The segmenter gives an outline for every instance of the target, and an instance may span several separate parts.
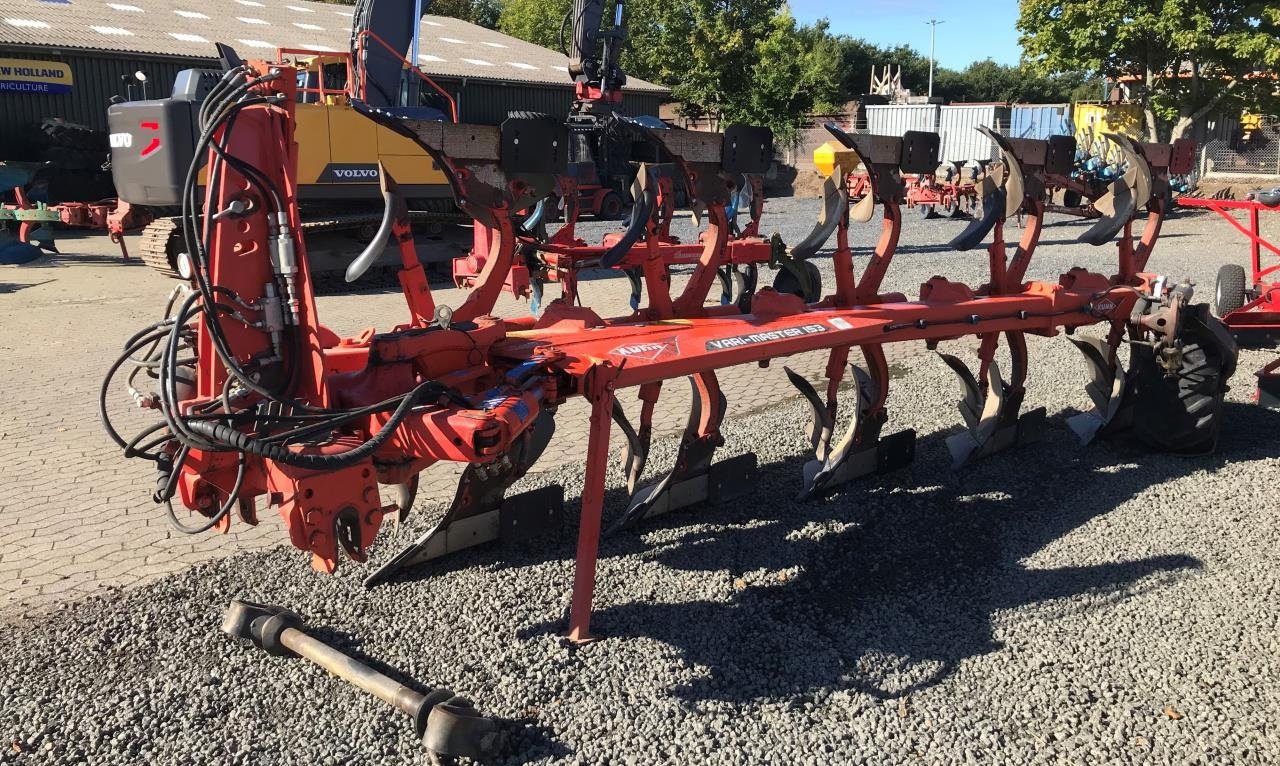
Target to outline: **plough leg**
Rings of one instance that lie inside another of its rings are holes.
[[[725,414],[726,402],[713,371],[706,371],[690,377],[694,395],[690,415],[678,452],[675,467],[658,481],[635,492],[626,513],[609,529],[612,533],[647,518],[705,501],[718,502],[741,493],[756,469],[756,456],[750,452],[713,465],[714,451],[724,443],[719,428]]]
[[[910,428],[880,439],[880,432],[887,419],[886,406],[889,369],[881,346],[865,346],[862,350],[870,372],[858,366],[851,367],[855,380],[853,405],[848,424],[837,444],[831,445],[836,413],[836,393],[848,356],[848,349],[833,349],[827,372],[829,380],[828,400],[824,406],[812,384],[788,368],[784,368],[790,380],[800,391],[813,410],[809,436],[816,457],[805,464],[803,471],[804,484],[800,500],[824,494],[845,483],[874,473],[893,471],[908,464],[913,460],[916,434]]]
[[[1011,359],[1012,375],[1008,384],[1002,377],[994,355],[998,342],[998,334],[983,335],[979,354],[981,362],[981,383],[961,360],[952,355],[939,353],[940,357],[959,377],[964,388],[964,397],[958,404],[966,426],[965,431],[948,437],[947,444],[955,469],[974,461],[1017,445],[1033,441],[1042,433],[1046,410],[1041,408],[1019,415],[1025,392],[1024,384],[1027,372],[1027,351],[1024,334],[1009,331],[1006,335]]]
[[[549,412],[543,412],[508,454],[490,463],[469,465],[464,469],[452,504],[441,520],[422,536],[365,579],[365,587],[372,587],[407,569],[453,552],[496,540],[514,541],[528,538],[550,529],[559,527],[563,519],[563,486],[551,485],[506,498],[505,493],[515,481],[522,477],[542,453],[554,432],[554,422]],[[417,477],[411,483],[416,494]],[[402,484],[401,499],[406,492]],[[407,513],[402,506],[401,518]]]
[[[647,462],[652,436],[652,422],[654,409],[660,393],[662,383],[641,384],[638,391],[642,404],[639,430],[635,429],[627,418],[619,402],[615,399],[612,410],[612,418],[622,431],[626,439],[626,445],[623,458],[627,480],[627,488],[630,495],[635,493]]]
[[[606,389],[595,393],[591,414],[584,483],[581,499],[581,512],[569,622],[568,639],[575,644],[591,641],[590,626],[606,480],[611,422],[615,399],[612,391]]]
[[[1105,435],[1113,423],[1118,427],[1123,427],[1125,418],[1116,419],[1120,415],[1126,387],[1126,373],[1118,358],[1116,346],[1118,336],[1115,340],[1076,335],[1068,338],[1083,354],[1090,370],[1091,378],[1086,390],[1094,406],[1092,410],[1069,417],[1066,422],[1083,444],[1089,444],[1100,435]],[[1113,337],[1119,331],[1113,331]]]

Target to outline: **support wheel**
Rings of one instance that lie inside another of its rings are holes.
[[[1081,206],[1082,200],[1082,196],[1080,192],[1069,189],[1064,191],[1063,196],[1063,205],[1066,207],[1077,207]]]
[[[623,200],[620,195],[613,191],[609,191],[604,196],[601,201],[597,214],[597,218],[601,220],[615,221],[621,218],[624,206]]]
[[[929,205],[921,204],[916,206],[918,216],[923,220],[927,220],[936,217],[935,206],[930,204]]]
[[[1174,375],[1168,376],[1158,363],[1150,346],[1133,346],[1132,370],[1129,383],[1133,406],[1133,435],[1152,449],[1164,452],[1193,455],[1206,454],[1215,448],[1221,425],[1222,408],[1228,380],[1236,369],[1237,347],[1227,328],[1209,313],[1207,304],[1187,307],[1182,332],[1183,349],[1180,367]]]
[[[821,275],[817,267],[812,262],[805,260],[799,262],[790,268],[786,266],[779,269],[774,278],[773,287],[776,291],[800,296],[808,303],[817,302],[822,296],[822,282]],[[794,269],[800,269],[803,273],[803,277],[797,275]]]
[[[1224,317],[1228,314],[1239,309],[1246,304],[1246,289],[1247,277],[1244,268],[1235,264],[1225,264],[1218,271],[1215,286],[1214,313],[1219,317]]]

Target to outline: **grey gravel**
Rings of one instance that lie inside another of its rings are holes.
[[[892,428],[914,427],[921,434],[915,463],[902,471],[857,483],[825,500],[795,503],[804,456],[803,407],[788,401],[727,423],[725,456],[753,449],[763,466],[751,493],[740,501],[681,512],[603,541],[594,627],[605,640],[576,649],[563,642],[575,529],[535,546],[480,549],[422,569],[415,578],[365,592],[362,566],[346,565],[334,577],[315,576],[292,548],[239,555],[149,585],[76,602],[28,624],[0,626],[6,668],[0,678],[0,763],[117,764],[343,764],[428,762],[406,720],[307,663],[273,658],[223,637],[216,629],[228,600],[241,597],[293,607],[338,647],[390,664],[423,684],[449,686],[506,721],[505,763],[814,763],[1275,763],[1280,757],[1280,507],[1276,500],[1279,414],[1252,406],[1249,373],[1272,357],[1246,351],[1227,406],[1220,451],[1209,458],[1154,457],[1120,441],[1080,448],[1061,419],[1086,404],[1082,363],[1065,340],[1034,338],[1027,407],[1047,406],[1051,419],[1041,442],[951,472],[943,439],[957,428],[959,385],[940,361],[928,357],[896,374],[890,401]],[[934,272],[977,283],[986,254],[940,251],[958,222],[910,220],[890,287],[909,292]],[[1203,219],[1177,220],[1153,267],[1209,285],[1217,264],[1245,254],[1235,242],[1206,257]],[[1033,263],[1034,276],[1054,275],[1077,262],[1107,267],[1112,250],[1055,244]],[[381,538],[374,563],[384,560],[441,512],[440,504],[420,501],[408,528]],[[571,467],[528,476],[525,488],[556,480],[567,486],[573,519],[582,472]],[[615,517],[626,503],[616,465],[605,515]],[[772,202],[769,224],[789,211],[812,215],[813,202]],[[1071,221],[1047,228],[1046,241],[1071,240],[1082,225]],[[657,444],[650,468],[671,465],[674,443]],[[782,375],[779,363],[759,374]]]

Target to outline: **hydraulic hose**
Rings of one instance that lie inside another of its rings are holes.
[[[433,380],[422,383],[405,397],[381,429],[367,441],[342,453],[332,454],[311,454],[295,452],[282,445],[269,443],[253,437],[225,424],[209,421],[190,421],[185,425],[199,435],[212,441],[224,444],[234,450],[263,457],[278,463],[311,470],[335,470],[353,465],[366,459],[379,449],[394,433],[413,407],[430,394],[440,395],[444,393],[444,387]]]

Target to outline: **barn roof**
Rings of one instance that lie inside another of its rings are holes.
[[[301,48],[319,51],[343,51],[349,48],[352,8],[303,0],[0,0],[0,45],[156,55],[183,58],[215,58],[214,42],[227,43],[245,58],[269,56],[278,48]],[[567,86],[571,82],[567,70],[568,59],[560,53],[451,17],[425,16],[421,23],[420,64],[427,75]],[[666,93],[666,88],[631,78],[626,90]]]

